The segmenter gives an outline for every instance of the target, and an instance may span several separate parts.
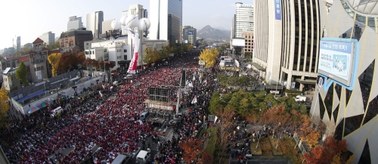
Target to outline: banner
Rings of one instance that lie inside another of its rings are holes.
[[[134,51],[133,51],[134,53],[131,61],[127,72],[131,74],[135,74],[137,69],[138,64],[139,50],[139,41],[140,43],[139,39],[138,34],[135,34],[133,39]]]

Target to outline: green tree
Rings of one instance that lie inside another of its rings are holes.
[[[159,60],[165,59],[168,58],[170,53],[172,53],[172,48],[168,46],[163,46],[165,47],[161,47],[163,48],[158,52],[160,56],[158,59]]]
[[[247,114],[248,114],[249,110],[251,107],[250,103],[251,104],[250,99],[248,99],[248,97],[245,97],[240,100],[240,105],[237,112],[241,115],[244,116]]]
[[[17,69],[16,72],[16,77],[22,84],[23,85],[25,86],[28,85],[28,79],[27,81],[28,71],[24,63],[22,61],[21,63]]]
[[[211,114],[214,114],[219,110],[223,109],[224,107],[221,102],[222,100],[220,99],[222,99],[219,93],[218,92],[214,92],[212,96],[210,101],[209,110]]]

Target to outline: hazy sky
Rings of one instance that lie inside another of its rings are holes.
[[[84,26],[86,26],[86,14],[95,11],[102,10],[104,13],[104,20],[113,19],[119,19],[121,15],[121,11],[127,10],[129,5],[138,3],[143,5],[145,9],[149,9],[149,0],[4,0],[0,2],[0,19],[1,23],[0,28],[0,49],[12,46],[12,39],[16,36],[21,36],[21,44],[29,43],[41,35],[46,32],[51,31],[58,37],[61,33],[67,29],[67,23],[70,16],[77,16],[82,17]],[[224,29],[231,29],[232,17],[235,10],[234,3],[240,1],[251,5],[252,0],[187,0],[183,0],[183,25],[191,25],[198,29],[198,30],[207,25],[211,25],[213,27]]]

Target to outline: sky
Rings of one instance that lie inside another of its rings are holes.
[[[144,6],[144,8],[149,9],[149,0],[17,0],[5,1],[6,0],[0,2],[0,18],[1,22],[0,29],[0,49],[13,46],[12,40],[17,36],[21,36],[21,45],[33,42],[36,38],[49,31],[52,31],[57,37],[67,29],[67,23],[70,16],[77,16],[82,17],[83,25],[86,26],[86,15],[89,13],[100,10],[104,12],[104,20],[115,19],[120,19],[122,11],[127,10],[129,5],[136,4],[140,4]],[[209,25],[216,28],[230,30],[232,22],[232,18],[235,11],[235,2],[243,2],[247,4],[251,4],[252,0],[247,1],[235,0],[183,0],[183,26],[190,25],[200,30],[204,26]]]

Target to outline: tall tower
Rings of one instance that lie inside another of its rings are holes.
[[[104,19],[104,15],[102,11],[95,11],[95,12],[87,14],[87,21],[86,19],[87,25],[86,25],[87,30],[92,31],[93,35],[93,38],[99,38],[99,36],[102,32],[102,23]]]
[[[19,36],[17,36],[16,41],[16,49],[17,51],[21,49],[21,37]]]
[[[155,40],[169,40],[170,44],[177,43],[181,42],[182,34],[182,0],[150,0],[150,10],[149,17],[151,24],[149,38]]]

